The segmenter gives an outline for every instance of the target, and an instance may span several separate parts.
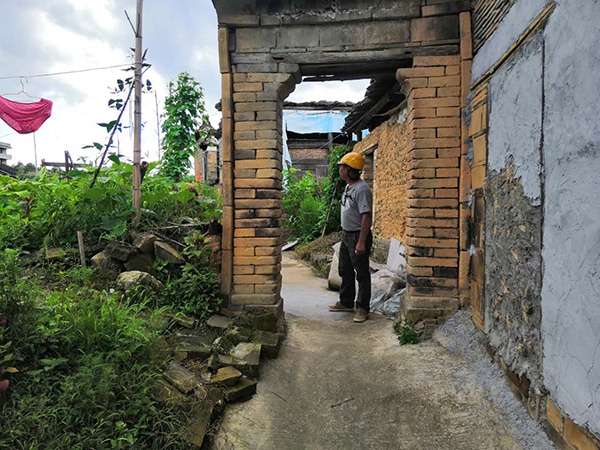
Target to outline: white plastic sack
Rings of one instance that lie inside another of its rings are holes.
[[[328,279],[328,287],[330,290],[339,291],[340,289],[342,280],[338,273],[339,253],[341,242],[338,242],[332,246],[334,253],[329,272]]]

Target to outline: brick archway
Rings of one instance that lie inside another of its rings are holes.
[[[459,306],[459,298],[467,298],[468,253],[467,248],[468,192],[470,184],[466,170],[466,132],[461,120],[461,108],[465,107],[470,78],[471,44],[469,2],[445,2],[422,0],[380,0],[376,8],[367,0],[339,1],[326,8],[321,3],[304,0],[273,2],[213,0],[219,17],[219,43],[223,112],[223,255],[222,290],[233,307],[281,309],[281,232],[282,102],[302,80],[356,79],[396,76],[404,84],[409,108],[409,152],[407,241],[409,282],[408,297],[404,303],[404,315],[431,328]]]

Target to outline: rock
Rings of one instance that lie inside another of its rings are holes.
[[[135,247],[129,244],[113,241],[108,244],[104,250],[104,253],[108,255],[111,258],[124,262],[130,259],[130,258],[139,251]]]
[[[212,347],[203,342],[201,338],[194,336],[188,336],[177,339],[177,348],[185,350],[189,359],[200,360],[205,360],[211,355]]]
[[[216,314],[209,318],[206,324],[210,327],[218,329],[223,330],[227,329],[231,324],[232,326],[233,321],[232,319],[218,314]]]
[[[195,375],[178,363],[174,362],[171,362],[167,370],[163,374],[164,378],[181,392],[188,395],[199,383],[199,381]]]
[[[119,261],[114,260],[108,256],[105,252],[101,252],[94,255],[91,259],[91,265],[96,268],[106,270],[112,271],[119,272],[123,271],[124,267],[123,263]]]
[[[197,319],[184,316],[180,315],[177,315],[173,317],[173,321],[182,327],[190,329],[193,329],[197,327],[198,323]]]
[[[256,315],[251,318],[252,322],[252,325],[255,330],[273,332],[271,333],[276,333],[278,324],[277,318],[273,312],[267,312],[267,313]]]
[[[219,354],[217,356],[218,366],[219,368],[229,366],[231,366],[242,372],[242,374],[255,379],[259,378],[259,364],[252,365],[247,361],[241,359],[231,355],[225,355]]]
[[[49,260],[55,260],[62,259],[66,256],[66,252],[61,248],[49,248],[47,249],[46,250],[46,259]]]
[[[120,274],[117,278],[117,283],[119,287],[126,291],[133,289],[139,286],[146,286],[151,288],[155,291],[158,292],[162,291],[163,287],[162,283],[155,278],[151,275],[145,272],[137,271],[128,271]]]
[[[282,338],[281,334],[277,333],[273,333],[262,331],[255,331],[253,335],[253,342],[260,343],[261,345],[261,357],[270,358],[272,359],[277,358],[281,345]]]
[[[136,254],[130,257],[124,264],[125,268],[129,271],[139,271],[148,273],[153,276],[156,276],[156,271],[153,265],[154,261],[152,257],[147,254],[140,253],[142,254]]]
[[[204,441],[205,437],[210,425],[213,411],[213,405],[208,402],[200,402],[195,404],[192,410],[191,417],[182,435],[184,440],[189,443],[200,448]]]
[[[178,390],[172,385],[164,381],[160,380],[156,385],[151,391],[151,395],[153,399],[163,404],[171,405],[175,404],[179,405],[185,403],[189,398],[185,396]]]
[[[186,262],[184,257],[174,248],[170,245],[164,242],[156,241],[154,243],[154,247],[156,258],[167,262],[174,265],[182,265]]]
[[[248,362],[248,364],[258,366],[260,358],[261,348],[261,343],[251,342],[249,343],[241,343],[236,346],[231,352],[232,356],[244,361]]]
[[[154,254],[154,244],[156,240],[156,236],[150,233],[142,233],[135,238],[133,245],[141,252],[147,254]]]
[[[236,345],[242,342],[250,342],[252,335],[252,331],[250,328],[240,327],[232,327],[227,329],[224,335],[227,340]]]
[[[224,391],[226,398],[228,402],[241,401],[245,400],[249,398],[256,393],[257,382],[246,378],[242,378],[237,385],[227,389]]]
[[[241,372],[233,367],[228,366],[220,369],[217,372],[212,378],[210,382],[212,384],[217,384],[222,385],[227,387],[231,387],[238,383],[242,376]]]
[[[232,348],[233,348],[233,344],[224,337],[217,337],[213,343],[212,345],[212,349],[217,353],[219,353],[225,355],[229,354]]]

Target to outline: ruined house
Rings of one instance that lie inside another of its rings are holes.
[[[600,429],[600,369],[596,362],[600,340],[600,201],[598,196],[600,91],[596,87],[600,50],[598,45],[600,5],[597,1],[503,0],[448,1],[444,0],[337,0],[326,3],[309,0],[262,1],[252,0],[213,0],[218,14],[223,107],[223,171],[224,217],[222,290],[233,307],[281,312],[281,171],[283,102],[297,83],[329,79],[394,79],[406,99],[404,112],[394,111],[373,132],[372,142],[361,149],[372,156],[371,177],[380,200],[378,215],[388,210],[378,185],[378,159],[394,158],[405,175],[396,187],[406,220],[383,232],[403,238],[407,248],[408,287],[402,310],[404,317],[423,324],[428,332],[460,307],[470,307],[475,324],[488,336],[491,351],[520,392],[532,416],[544,422],[550,435],[562,448],[598,448]]]

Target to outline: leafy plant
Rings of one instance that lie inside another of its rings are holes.
[[[319,232],[319,218],[323,203],[323,185],[316,180],[310,172],[306,173],[301,179],[296,175],[296,169],[292,168],[283,172],[285,189],[282,204],[285,219],[283,225],[284,230],[292,237],[298,238],[305,242],[310,240],[317,236]]]
[[[169,94],[165,101],[165,111],[163,115],[164,120],[162,126],[164,137],[163,142],[164,152],[161,170],[163,174],[172,180],[177,181],[181,180],[191,167],[190,158],[194,156],[199,147],[199,140],[205,136],[205,132],[201,128],[207,117],[204,102],[204,94],[201,85],[188,72],[181,72],[178,77],[176,82],[172,81],[169,84]]]
[[[398,337],[400,345],[409,344],[414,344],[418,343],[419,339],[417,334],[414,328],[414,324],[411,320],[407,320],[402,322],[397,322],[394,326],[394,330]]]

